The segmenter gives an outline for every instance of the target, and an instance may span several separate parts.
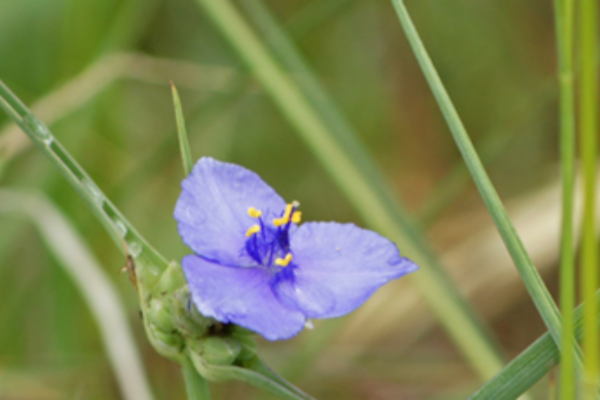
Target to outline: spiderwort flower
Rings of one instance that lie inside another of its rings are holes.
[[[183,257],[182,265],[194,302],[201,313],[224,323],[234,323],[257,332],[270,340],[287,339],[300,332],[308,318],[329,318],[343,315],[357,308],[380,286],[417,269],[414,263],[402,257],[393,243],[373,232],[359,228],[354,225],[329,222],[311,222],[300,225],[301,213],[297,202],[287,203],[255,173],[237,165],[220,162],[210,158],[202,158],[197,162],[192,172],[182,183],[183,190],[176,205],[175,215],[182,240],[197,254]]]

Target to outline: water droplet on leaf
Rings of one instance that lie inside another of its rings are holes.
[[[128,243],[128,249],[129,253],[133,258],[137,258],[140,254],[143,248],[141,244],[136,242],[130,242],[132,243]]]
[[[43,142],[44,144],[49,145],[54,141],[53,137],[50,131],[46,125],[36,117],[32,114],[28,114],[23,120],[32,130],[35,136]]]

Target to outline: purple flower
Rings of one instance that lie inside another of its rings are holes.
[[[269,340],[286,339],[300,332],[308,318],[329,318],[343,315],[357,308],[380,286],[417,269],[414,263],[400,255],[395,244],[375,233],[349,224],[329,222],[311,222],[300,225],[301,215],[297,202],[287,203],[255,173],[237,165],[220,162],[210,158],[201,158],[191,173],[182,183],[183,190],[175,209],[175,216],[182,239],[197,254],[184,257],[182,264],[194,302],[201,313],[224,323],[234,323],[259,333]]]

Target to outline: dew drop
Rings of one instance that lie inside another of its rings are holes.
[[[128,243],[128,250],[130,255],[134,258],[136,258],[141,254],[142,250],[142,246],[140,243],[136,242],[130,242],[132,243]]]
[[[82,183],[87,192],[92,196],[94,202],[99,205],[101,206],[104,202],[105,199],[103,194],[101,190],[99,189],[95,183],[89,180],[85,179]]]
[[[124,238],[126,235],[128,231],[127,227],[125,225],[122,221],[118,219],[114,219],[113,222],[115,227],[119,234],[121,238]]]
[[[32,114],[28,114],[23,120],[32,130],[34,135],[44,143],[44,144],[49,145],[54,141],[53,137],[50,131],[46,125],[36,117]]]

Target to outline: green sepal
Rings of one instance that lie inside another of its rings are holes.
[[[163,332],[154,325],[145,324],[147,336],[152,345],[157,352],[163,356],[178,362],[180,362],[184,348],[184,343],[183,339],[176,331],[168,332]]]
[[[172,304],[169,302],[159,298],[152,298],[149,303],[149,306],[146,312],[146,317],[149,324],[164,333],[169,333],[175,331],[175,326],[173,320]]]
[[[166,269],[162,274],[159,280],[154,288],[152,288],[152,293],[156,296],[164,295],[170,293],[171,293],[187,284],[183,271],[180,265],[175,261],[171,261]]]
[[[192,300],[191,295],[189,291],[189,287],[186,285],[176,290],[173,295],[174,305],[173,321],[176,327],[184,336],[192,338],[200,338],[206,334],[209,328],[217,323],[214,319],[204,316],[200,314]]]
[[[205,363],[216,365],[230,365],[237,359],[241,352],[242,348],[241,344],[235,339],[232,337],[224,337],[212,336],[194,341],[188,341],[187,344],[191,353],[199,355]]]
[[[230,380],[237,380],[246,382],[260,389],[268,391],[283,399],[297,400],[300,399],[314,399],[297,389],[290,384],[285,385],[282,380],[276,380],[271,376],[265,375],[264,373],[246,368],[242,368],[234,365],[215,365],[208,363],[196,353],[190,352],[189,356],[198,373],[208,380],[215,382],[222,382]]]
[[[241,350],[237,358],[237,360],[241,362],[245,362],[250,360],[256,357],[257,351],[257,344],[255,340],[251,336],[245,335],[235,335],[234,333],[233,338],[238,341],[241,346]]]

